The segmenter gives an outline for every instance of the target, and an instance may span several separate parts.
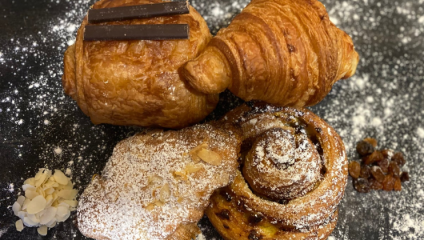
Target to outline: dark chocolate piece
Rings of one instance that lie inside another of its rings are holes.
[[[95,23],[111,21],[130,20],[128,19],[146,18],[160,16],[167,16],[172,15],[185,14],[189,13],[188,2],[186,1],[178,1],[174,2],[168,2],[152,4],[148,4],[129,6],[111,8],[93,9],[88,10],[88,23]]]
[[[108,40],[160,40],[183,39],[189,39],[189,28],[188,24],[156,24],[150,25],[147,24],[143,25],[85,25],[84,39],[85,41]]]

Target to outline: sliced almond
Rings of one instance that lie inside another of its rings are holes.
[[[200,164],[195,164],[189,163],[185,168],[185,172],[187,172],[189,174],[197,172],[202,169],[203,169],[203,166]]]
[[[35,186],[38,187],[40,186],[48,180],[51,174],[51,171],[49,170],[43,169],[45,170],[43,170],[38,173],[37,174],[34,179],[35,179]]]
[[[155,205],[159,207],[163,206],[165,204],[163,202],[159,201],[155,201]]]
[[[30,185],[35,186],[35,178],[30,178],[26,180],[25,179],[24,185]],[[24,190],[25,192],[25,189]]]
[[[31,201],[30,199],[26,198],[23,204],[21,209],[23,210],[27,210],[26,209],[28,205]]]
[[[170,191],[169,184],[167,183],[161,188],[160,193],[160,200],[162,203],[166,203],[170,197],[171,192]]]
[[[26,198],[23,196],[19,196],[17,200],[18,203],[22,206]]]
[[[56,190],[52,187],[45,189],[44,191],[47,197],[47,195],[50,195]]]
[[[13,213],[14,211],[15,216],[18,216],[18,212],[21,211],[21,205],[17,202],[15,202],[12,207]]]
[[[47,227],[52,228],[56,226],[57,222],[56,218],[53,218],[51,222],[50,220],[50,222],[46,224]]]
[[[31,200],[31,201],[27,206],[27,210],[28,214],[35,214],[42,211],[45,208],[46,204],[46,199],[42,196],[40,195]]]
[[[56,169],[53,176],[54,176],[55,181],[60,184],[63,185],[67,185],[69,180],[68,179],[65,174],[61,171]]]
[[[40,222],[40,220],[38,216],[36,215],[38,214],[27,214],[27,217],[36,225],[38,225]]]
[[[39,187],[36,189],[37,194],[42,196],[45,197],[45,193],[43,189]]]
[[[31,221],[29,217],[24,217],[23,221],[24,225],[28,227],[32,227],[38,225],[38,223],[35,223]]]
[[[23,211],[19,211],[17,215],[19,218],[24,219],[27,215],[27,213]]]
[[[214,151],[207,149],[200,149],[202,150],[198,151],[197,156],[205,162],[216,166],[220,165],[222,161],[222,157],[217,153]]]
[[[149,204],[145,207],[148,211],[152,211],[156,206],[156,204],[155,203],[151,203]]]
[[[17,231],[21,232],[24,228],[23,223],[21,219],[19,219],[19,220],[15,222],[15,226],[17,230]]]
[[[62,201],[70,206],[70,207],[75,208],[77,206],[78,202],[79,201],[73,200],[64,200]]]
[[[47,226],[43,226],[45,225],[41,226],[37,229],[37,232],[40,234],[38,235],[45,236],[47,235]]]
[[[34,179],[36,180],[40,179],[42,174],[43,174],[44,168],[43,168],[39,169],[39,170],[35,176]]]
[[[47,195],[46,200],[46,208],[51,206],[53,201],[53,199],[52,195]]]
[[[173,174],[174,178],[180,179],[186,181],[188,180],[187,173],[184,171],[174,171]]]
[[[198,155],[198,152],[203,149],[207,149],[208,148],[208,144],[207,143],[203,143],[199,145],[192,149],[189,153],[190,156],[193,161],[194,162],[196,163],[200,161],[201,160]]]
[[[43,215],[40,219],[40,224],[45,225],[51,221],[55,218],[57,212],[57,208],[53,207],[48,207],[50,208],[45,209],[45,211]]]
[[[161,184],[163,180],[163,178],[155,174],[148,177],[148,184],[151,185],[157,184]]]
[[[35,186],[34,186],[30,184],[24,184],[22,187],[23,191],[32,190],[36,191],[34,190],[36,190]]]
[[[68,208],[64,206],[59,206],[58,208],[57,206],[56,218],[58,222],[62,222],[66,220],[70,215],[70,211],[69,208]]]
[[[39,193],[35,191],[37,190],[33,189],[35,190],[31,189],[27,189],[29,190],[25,191],[25,197],[28,199],[33,199],[38,196],[39,196]]]
[[[66,190],[62,190],[56,194],[63,199],[67,200],[71,200],[75,199],[77,194],[78,194],[78,190],[72,189],[73,190],[69,190],[65,189]]]

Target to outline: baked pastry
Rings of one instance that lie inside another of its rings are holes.
[[[152,24],[172,24],[185,23],[189,25],[190,32],[188,40],[175,40],[153,41],[149,40],[113,41],[83,41],[85,26],[89,23],[85,17],[78,32],[75,44],[69,47],[65,53],[64,60],[64,74],[62,80],[65,92],[75,100],[83,112],[90,117],[92,122],[96,124],[105,123],[119,125],[157,126],[169,128],[181,128],[200,121],[214,109],[218,101],[218,94],[203,94],[185,85],[178,73],[178,68],[191,59],[197,56],[200,51],[204,49],[211,37],[207,24],[198,12],[190,5],[190,13],[181,15],[158,17],[101,23],[95,25]],[[103,0],[92,5],[93,9],[155,3],[162,2],[161,0]]]
[[[234,19],[228,27],[219,31],[206,48],[199,56],[180,69],[182,75],[190,86],[197,90],[206,94],[220,93],[227,88],[237,96],[246,101],[259,100],[281,106],[292,106],[301,107],[313,105],[322,100],[329,92],[336,80],[348,78],[353,75],[359,60],[350,37],[331,22],[324,6],[317,0],[254,0]]]
[[[148,133],[136,135],[118,143],[101,176],[95,176],[80,198],[77,216],[78,228],[85,236],[97,239],[129,239],[134,240],[151,239],[173,239],[177,240],[192,239],[199,231],[196,223],[203,215],[204,209],[208,206],[210,197],[214,190],[227,185],[233,178],[238,164],[237,160],[241,143],[240,138],[236,131],[230,128],[219,128],[210,124],[195,126],[178,131],[155,131]]]
[[[338,211],[337,207],[344,194],[347,178],[347,161],[343,142],[334,130],[320,118],[307,109],[281,108],[266,106],[249,107],[245,104],[229,113],[225,119],[241,127],[243,134],[241,171],[237,170],[236,178],[229,186],[215,192],[211,198],[211,204],[205,212],[213,225],[226,240],[259,239],[263,240],[280,239],[326,239],[334,229],[337,221]]]

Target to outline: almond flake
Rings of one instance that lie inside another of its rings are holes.
[[[30,185],[35,186],[35,179],[34,178],[31,178],[27,179],[24,183],[24,187],[26,185]],[[24,190],[25,192],[25,189]]]
[[[57,183],[61,184],[62,185],[67,185],[69,180],[68,179],[65,174],[61,171],[56,169],[53,176]]]
[[[36,188],[32,185],[30,184],[24,184],[22,187],[23,191],[32,190],[34,190],[34,192]]]
[[[66,200],[71,200],[75,199],[76,195],[78,194],[78,190],[72,189],[73,190],[64,189],[66,190],[62,190],[56,194],[58,195],[58,196]]]
[[[15,222],[15,226],[17,230],[17,231],[21,232],[24,228],[23,223],[21,219],[19,219],[19,220]]]
[[[189,174],[197,172],[202,169],[203,169],[203,166],[200,164],[195,164],[189,163],[185,168],[185,172],[187,172]]]
[[[217,153],[211,150],[204,148],[197,152],[197,156],[205,162],[216,166],[220,165],[222,161],[222,157]]]
[[[169,184],[167,183],[161,188],[160,193],[160,200],[162,203],[166,203],[167,201],[170,197],[171,192],[170,191]]]
[[[17,202],[15,202],[12,207],[13,213],[14,211],[15,216],[18,216],[18,213],[21,209],[21,205]]]
[[[57,212],[57,208],[53,207],[48,207],[50,208],[45,209],[45,211],[43,215],[40,219],[40,224],[45,225],[51,221],[55,218]]]
[[[24,219],[24,216],[25,218],[27,214],[25,214],[27,213],[23,211],[19,211],[17,215],[19,218]]]
[[[27,209],[28,214],[35,214],[44,210],[44,209],[46,205],[46,199],[42,196],[40,195],[38,196],[31,200],[32,201],[28,204]]]
[[[35,191],[35,188],[34,190],[30,189],[27,189],[29,190],[25,191],[25,197],[28,199],[33,199],[38,196],[40,195]]]
[[[189,154],[192,160],[196,163],[200,161],[201,160],[198,155],[198,152],[203,149],[207,149],[208,148],[208,144],[206,143],[202,143],[202,144],[197,146],[190,151]]]
[[[21,209],[24,210],[26,210],[27,206],[30,202],[31,200],[27,198],[26,198],[23,204]]]
[[[26,198],[23,196],[19,196],[17,200],[18,203],[22,206]]]
[[[47,234],[47,226],[40,226],[37,230],[38,233],[42,236],[46,236]]]

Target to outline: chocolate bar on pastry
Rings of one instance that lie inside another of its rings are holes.
[[[84,113],[96,124],[106,123],[117,125],[131,125],[173,128],[181,128],[199,122],[209,114],[215,107],[218,101],[218,94],[203,94],[187,86],[179,76],[178,68],[198,54],[212,38],[206,23],[202,17],[193,7],[189,6],[188,14],[106,22],[90,24],[86,16],[78,31],[75,44],[69,47],[65,53],[64,60],[64,74],[62,80],[65,93],[73,98]],[[189,39],[171,40],[131,40],[109,41],[84,41],[84,35],[85,27],[92,25],[143,25],[145,24],[187,24],[189,28]],[[93,4],[92,9],[111,8],[147,4],[162,3],[162,0],[102,0]]]

